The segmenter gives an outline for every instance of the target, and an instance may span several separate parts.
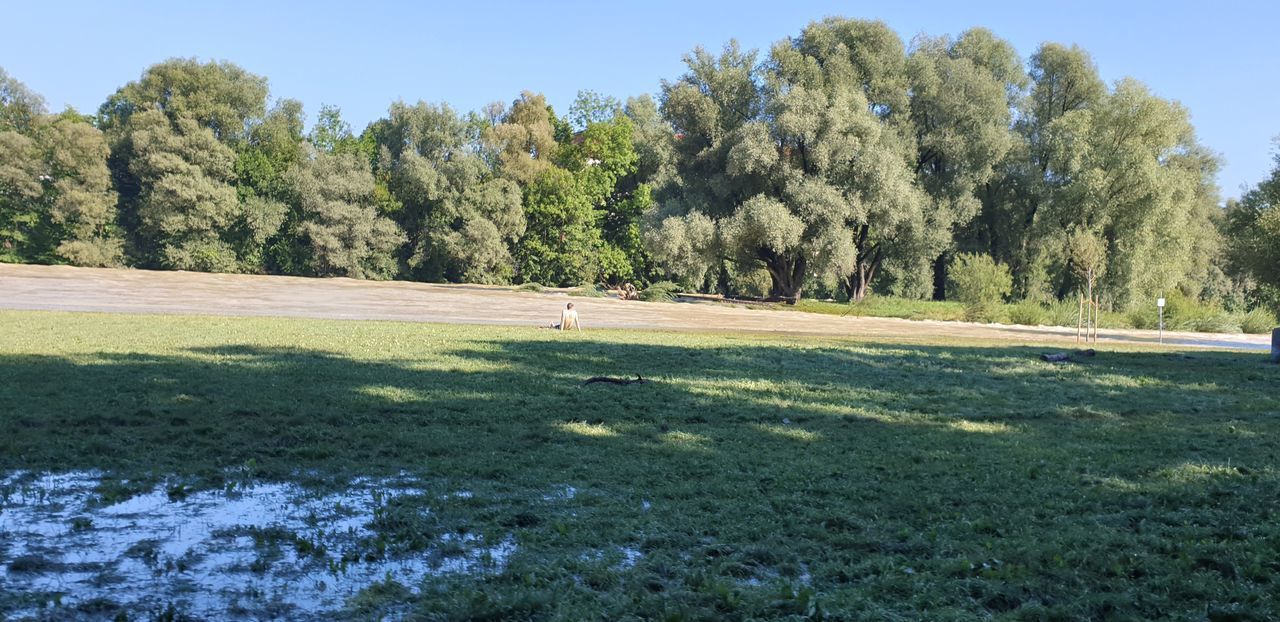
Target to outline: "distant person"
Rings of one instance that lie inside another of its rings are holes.
[[[570,301],[562,312],[559,323],[553,325],[552,328],[560,330],[566,330],[575,329],[581,331],[580,323],[577,311],[574,308],[574,304]]]

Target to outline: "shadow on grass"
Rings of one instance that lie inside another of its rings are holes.
[[[1085,364],[1051,365],[1036,360],[1039,349],[726,341],[702,347],[580,339],[569,341],[516,335],[502,339],[460,339],[424,356],[351,356],[319,350],[233,345],[191,348],[167,355],[99,353],[77,358],[0,354],[0,469],[105,469],[120,477],[186,476],[215,487],[232,473],[337,486],[355,476],[412,472],[448,490],[466,490],[453,526],[518,531],[523,548],[511,572],[494,581],[533,582],[540,565],[572,566],[582,551],[626,543],[646,555],[634,584],[611,579],[588,594],[568,574],[539,579],[544,588],[598,608],[609,598],[633,604],[664,590],[686,590],[690,605],[724,612],[722,583],[779,580],[817,585],[844,607],[876,602],[882,613],[930,610],[975,616],[1019,610],[1105,618],[1109,611],[1159,617],[1215,603],[1245,603],[1262,612],[1275,603],[1257,600],[1272,586],[1277,492],[1278,373],[1257,354],[1196,353],[1191,359],[1159,353],[1104,352]],[[583,378],[598,375],[645,375],[648,384],[581,386]],[[935,583],[928,593],[912,591],[923,575]],[[1159,594],[1144,605],[1133,594]]]

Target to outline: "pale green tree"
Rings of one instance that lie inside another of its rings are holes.
[[[908,60],[911,120],[915,136],[915,173],[930,202],[926,215],[928,222],[926,229],[934,239],[927,241],[930,246],[944,250],[933,262],[933,288],[935,297],[940,297],[947,279],[946,271],[953,238],[977,216],[981,207],[980,193],[996,174],[996,167],[1013,146],[1014,137],[1011,131],[1011,100],[1015,102],[1026,80],[1013,48],[984,29],[976,29],[964,33],[956,40],[922,37],[917,39]]]
[[[842,282],[854,298],[865,295],[873,278],[886,262],[933,257],[925,250],[926,198],[915,181],[905,82],[905,58],[900,41],[881,24],[829,20],[811,25],[800,37],[776,44],[765,67],[755,67],[754,57],[731,44],[718,59],[699,49],[685,59],[690,70],[679,82],[664,85],[664,112],[680,136],[676,143],[679,192],[664,201],[663,212],[679,219],[659,226],[675,231],[698,222],[686,216],[696,211],[717,224],[717,244],[707,246],[735,263],[740,273],[763,269],[771,276],[770,296],[795,300],[811,278]],[[674,259],[663,252],[682,248],[654,245],[655,254],[669,267]],[[865,36],[868,45],[850,45]]]
[[[538,175],[554,166],[553,160],[557,146],[552,116],[543,95],[525,91],[510,107],[500,122],[489,128],[484,135],[484,140],[497,157],[503,176],[522,184],[527,184],[533,181]]]
[[[1070,272],[1061,253],[1062,237],[1046,244],[1038,243],[1041,236],[1035,226],[1039,212],[1048,204],[1055,189],[1068,181],[1051,162],[1062,128],[1071,124],[1072,117],[1086,114],[1104,98],[1106,89],[1090,56],[1077,46],[1066,47],[1055,43],[1045,43],[1029,59],[1030,94],[1023,98],[1012,92],[1011,100],[1017,110],[1017,120],[1013,123],[1015,140],[1007,154],[996,166],[997,173],[980,188],[978,193],[982,201],[981,213],[958,237],[959,247],[990,254],[997,260],[1009,265],[1015,278],[1015,291],[1021,296],[1038,299],[1053,298],[1067,293],[1060,276]],[[999,63],[987,62],[995,75],[1008,75],[997,68]],[[1011,85],[1017,80],[1005,80]]]
[[[108,133],[123,128],[133,114],[149,109],[162,110],[173,122],[184,117],[211,131],[221,142],[234,143],[247,138],[252,122],[265,114],[268,89],[266,78],[251,73],[230,62],[201,62],[194,58],[174,58],[149,67],[139,80],[127,84],[115,92],[99,109],[99,126]]]
[[[392,277],[396,270],[395,251],[406,239],[394,221],[377,213],[374,178],[367,161],[354,153],[321,153],[302,160],[284,175],[291,190],[291,203],[301,216],[297,231],[299,243],[308,251],[302,264],[308,274],[316,276],[342,276],[366,279],[383,279]]]
[[[49,206],[50,241],[56,241],[55,254],[63,260],[76,265],[101,267],[121,265],[123,258],[123,240],[118,234],[116,205],[117,197],[112,188],[107,162],[109,150],[101,132],[75,115],[64,115],[51,121],[43,134],[46,145],[47,176],[50,180],[46,185],[45,196]]]
[[[0,131],[12,131],[22,133],[29,133],[37,122],[47,113],[44,100],[40,95],[31,90],[24,84],[11,76],[0,66]]]
[[[401,103],[391,105],[388,128],[382,138],[380,167],[390,175],[390,188],[403,207],[396,217],[408,235],[405,259],[412,275],[419,279],[495,283],[509,282],[515,273],[511,250],[526,229],[520,187],[510,179],[498,177],[478,151],[476,126],[457,115],[450,107],[420,102],[412,106]]]
[[[1216,231],[1205,206],[1217,201],[1212,177],[1217,160],[1197,145],[1187,112],[1182,106],[1154,96],[1139,82],[1126,78],[1091,108],[1055,121],[1056,139],[1048,158],[1058,180],[1045,205],[1037,214],[1036,234],[1040,244],[1053,245],[1062,232],[1080,228],[1098,232],[1107,245],[1107,267],[1100,285],[1111,304],[1124,307],[1184,284],[1192,274],[1203,273],[1204,251],[1212,242]]]
[[[140,78],[118,89],[99,109],[98,122],[111,144],[110,167],[119,198],[121,224],[130,232],[130,252],[142,266],[218,271],[257,271],[263,268],[263,246],[283,220],[285,208],[271,195],[280,193],[279,179],[287,161],[297,157],[297,144],[266,147],[266,134],[296,134],[300,125],[300,103],[284,102],[265,123],[267,80],[226,61],[203,63],[195,59],[172,59],[149,67]]]
[[[108,152],[102,133],[73,111],[51,116],[44,111],[42,99],[0,69],[0,260],[11,261],[65,262],[88,266],[115,266],[122,262],[122,245],[116,222],[116,198],[106,164]]]
[[[161,268],[222,272],[239,271],[239,261],[228,234],[242,213],[234,182],[235,154],[208,129],[189,119],[181,118],[175,123],[159,109],[132,113],[120,147],[132,178],[138,180],[136,199],[137,234],[143,256]]]

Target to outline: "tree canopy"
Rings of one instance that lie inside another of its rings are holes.
[[[1188,111],[1132,78],[1103,83],[1088,52],[1074,45],[1045,42],[1024,60],[1009,43],[985,28],[906,41],[882,22],[830,16],[758,52],[731,41],[715,52],[698,46],[684,56],[684,73],[661,83],[660,93],[622,98],[583,89],[561,117],[536,90],[467,113],[444,104],[391,102],[386,115],[357,132],[331,104],[309,112],[300,100],[272,98],[267,79],[230,62],[177,58],[157,63],[107,97],[94,116],[48,112],[42,98],[0,69],[0,261],[485,283],[616,284],[676,280],[689,289],[792,300],[809,294],[857,301],[878,294],[923,298],[955,297],[977,275],[1006,274],[989,292],[1040,302],[1069,297],[1091,282],[1110,308],[1127,308],[1166,292],[1247,305],[1280,304],[1280,216],[1276,216],[1280,170],[1223,209],[1215,181],[1219,159],[1197,141]]]

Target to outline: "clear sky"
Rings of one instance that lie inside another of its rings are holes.
[[[322,103],[338,105],[357,132],[396,100],[444,102],[465,111],[495,100],[511,101],[522,90],[542,91],[559,112],[565,111],[580,88],[620,97],[658,91],[659,82],[682,74],[681,55],[698,44],[715,50],[730,38],[760,49],[827,15],[882,19],[908,41],[917,34],[955,34],[979,24],[1011,42],[1025,59],[1042,41],[1075,42],[1091,52],[1105,81],[1133,75],[1162,97],[1178,100],[1189,108],[1201,141],[1223,156],[1225,164],[1219,179],[1224,197],[1239,196],[1241,185],[1255,185],[1272,169],[1273,138],[1280,135],[1280,46],[1276,35],[1280,3],[1221,1],[1001,2],[964,1],[865,2],[652,0],[643,2],[322,2],[222,1],[201,2],[0,2],[0,66],[44,96],[55,111],[66,105],[91,113],[114,89],[139,76],[146,66],[173,56],[228,60],[269,78],[273,96],[301,99],[312,115]]]

